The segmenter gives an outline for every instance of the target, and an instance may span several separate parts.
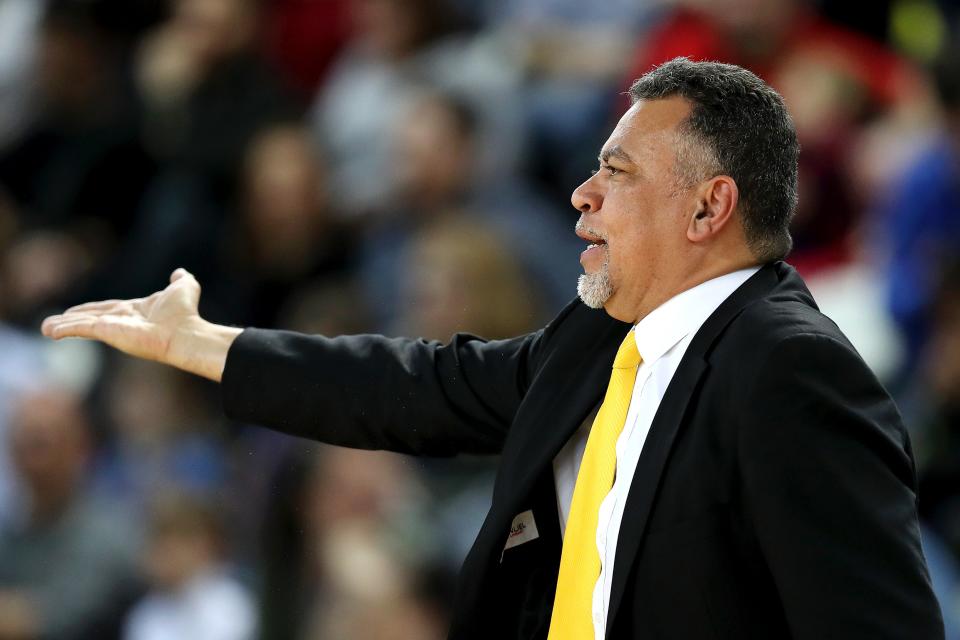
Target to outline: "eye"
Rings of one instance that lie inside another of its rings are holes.
[[[601,169],[595,169],[591,171],[591,175],[595,175],[601,170],[607,171],[609,176],[614,176],[621,172],[622,170],[608,164],[601,165]]]

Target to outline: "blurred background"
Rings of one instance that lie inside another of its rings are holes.
[[[0,639],[318,639],[431,640],[445,637],[454,575],[486,512],[495,459],[426,460],[325,447],[223,419],[215,385],[81,341],[48,342],[39,336],[40,319],[79,301],[142,296],[163,287],[175,266],[191,269],[203,286],[201,314],[215,322],[333,334],[370,331],[446,340],[457,330],[497,338],[536,329],[575,295],[580,246],[568,195],[593,169],[600,146],[627,104],[623,92],[637,75],[676,55],[738,63],[755,71],[784,95],[801,138],[801,194],[791,261],[897,399],[911,432],[919,467],[924,544],[951,638],[960,638],[960,50],[960,3],[934,0],[877,0],[868,7],[838,0],[605,0],[0,0]]]

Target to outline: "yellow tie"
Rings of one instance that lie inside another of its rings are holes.
[[[591,428],[577,478],[563,541],[559,574],[548,640],[588,640],[594,638],[592,615],[593,592],[602,567],[596,543],[598,514],[601,503],[613,485],[616,471],[616,444],[625,422],[633,391],[638,366],[641,358],[636,346],[634,330],[630,330],[617,352],[605,397]]]

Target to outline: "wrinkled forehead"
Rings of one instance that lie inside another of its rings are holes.
[[[665,147],[673,147],[680,126],[690,114],[691,106],[687,100],[676,95],[666,98],[652,99],[641,99],[636,102],[623,114],[604,146],[605,150],[618,145],[633,155],[655,155],[663,152]]]

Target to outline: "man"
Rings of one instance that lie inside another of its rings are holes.
[[[161,496],[153,503],[148,521],[147,540],[142,558],[150,589],[132,608],[124,624],[123,640],[154,640],[164,638],[203,638],[207,640],[246,640],[254,638],[257,619],[255,603],[245,588],[230,572],[224,561],[225,535],[219,513],[204,500],[185,494],[172,493]]]
[[[23,488],[23,516],[0,528],[0,639],[67,638],[109,637],[116,631],[124,611],[140,589],[136,583],[136,540],[134,528],[93,496],[86,486],[92,442],[88,417],[80,399],[70,392],[48,385],[17,397],[11,417],[10,441],[13,464]]]
[[[788,226],[796,201],[798,147],[793,127],[780,97],[753,74],[735,66],[675,59],[640,78],[631,89],[634,101],[601,150],[599,170],[573,193],[578,235],[587,242],[577,300],[540,332],[500,342],[458,334],[449,345],[376,336],[322,337],[211,325],[198,316],[199,284],[181,269],[167,288],[144,299],[83,304],[44,322],[46,335],[94,337],[135,355],[159,360],[222,382],[225,409],[232,417],[336,444],[435,455],[485,452],[502,454],[490,512],[463,567],[451,638],[737,638],[899,638],[917,640],[944,636],[919,542],[914,469],[909,442],[894,404],[836,326],[820,314],[799,276],[781,260],[791,247]]]

